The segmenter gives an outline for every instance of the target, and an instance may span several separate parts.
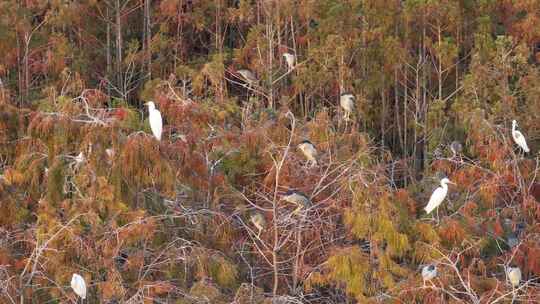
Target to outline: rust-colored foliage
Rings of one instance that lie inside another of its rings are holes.
[[[391,1],[369,0],[272,1],[94,0],[69,1],[3,0],[0,9],[0,303],[63,303],[80,301],[69,286],[73,272],[82,275],[88,287],[85,303],[397,303],[539,303],[540,247],[539,241],[540,199],[538,159],[540,120],[540,47],[540,2],[535,0],[465,1]],[[444,200],[432,214],[425,215],[425,204],[443,176],[453,181]],[[148,100],[154,102],[163,119],[162,139],[156,141],[149,122]],[[317,149],[316,165],[309,163],[297,144],[309,139]],[[513,141],[511,121],[515,120],[531,151],[527,153]],[[523,279],[513,288],[506,278],[504,266],[520,267]],[[437,267],[437,277],[422,283],[421,269],[430,263]],[[302,191],[307,199],[295,204],[284,197],[288,190]],[[343,92],[354,96],[352,111],[340,103]]]

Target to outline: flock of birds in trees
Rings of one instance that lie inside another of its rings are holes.
[[[448,184],[457,185],[445,177],[441,179],[440,186],[433,191],[427,204],[424,208],[426,214],[430,214],[437,209],[437,222],[438,220],[438,208],[444,201],[448,193]],[[281,195],[281,199],[289,203],[293,204],[297,207],[291,214],[297,214],[303,210],[309,209],[312,205],[311,199],[305,194],[296,190],[289,190]],[[150,101],[144,104],[148,107],[149,117],[149,124],[154,137],[161,142],[163,127],[163,122],[161,114],[154,102]],[[314,144],[308,140],[302,140],[297,146],[307,160],[307,165],[317,166],[318,151]],[[342,93],[340,96],[340,105],[344,113],[344,120],[348,122],[355,108],[355,96],[350,93]],[[86,284],[84,279],[81,275],[74,273],[71,282],[71,286],[74,292],[83,300],[86,298],[87,290]],[[515,143],[526,153],[530,152],[525,137],[517,128],[517,120],[512,120],[512,137]],[[258,237],[267,225],[264,215],[258,211],[254,211],[250,214],[249,219],[258,232]],[[508,280],[513,288],[519,286],[522,274],[519,267],[506,267],[505,272]],[[433,280],[437,275],[437,268],[435,264],[429,264],[422,267],[421,274],[424,284],[429,281]],[[254,73],[246,69],[242,69],[237,71],[245,80],[249,86],[256,84],[258,80]],[[284,52],[283,56],[287,65],[289,72],[293,70],[297,58],[292,54]],[[457,141],[453,141],[450,145],[450,149],[453,153],[453,157],[459,156],[463,149],[462,144]],[[86,160],[82,152],[74,158],[75,165],[79,165]],[[114,150],[107,148],[106,153],[111,159],[114,155]],[[511,242],[517,243],[517,237],[513,239],[509,238],[508,242],[511,247]]]

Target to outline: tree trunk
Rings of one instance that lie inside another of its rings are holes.
[[[110,13],[109,8],[110,7],[106,6],[106,63],[107,61],[106,74],[107,80],[109,81],[107,84],[107,93],[109,97],[109,107],[113,105],[110,104],[111,90],[111,84],[110,84],[112,73],[112,66],[111,45],[111,30]]]
[[[123,44],[122,36],[121,15],[121,11],[120,0],[115,0],[115,18],[116,40],[116,75],[118,88],[121,93],[122,98],[126,98],[125,89],[123,81],[122,68],[122,42]]]
[[[29,35],[30,34],[26,33],[25,34],[24,40],[25,38],[24,45],[25,49],[24,50],[24,63],[23,61],[24,69],[24,99],[27,101],[29,94],[30,81],[29,70],[29,46],[30,40]]]
[[[144,0],[143,19],[143,31],[142,35],[143,45],[143,52],[145,59],[141,69],[142,71],[142,75],[150,77],[151,72],[150,68],[151,64],[151,51],[150,47],[151,41],[151,29],[150,14],[150,10],[151,0]]]

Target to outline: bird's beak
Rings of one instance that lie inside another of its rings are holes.
[[[448,183],[453,185],[457,185],[457,184],[451,181],[448,182]]]

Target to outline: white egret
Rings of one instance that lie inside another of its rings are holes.
[[[430,281],[436,277],[437,275],[437,269],[435,265],[431,264],[423,267],[421,273],[424,284],[424,286],[426,281]]]
[[[447,178],[443,178],[440,183],[441,186],[436,189],[435,190],[432,194],[427,205],[425,206],[424,210],[425,210],[427,214],[429,214],[439,206],[444,200],[448,192],[448,184],[450,183],[454,184]]]
[[[148,102],[144,104],[148,106],[149,114],[149,121],[152,133],[156,138],[159,142],[161,139],[163,124],[162,117],[160,111],[155,108],[155,103],[151,101]]]
[[[355,97],[353,94],[347,93],[343,93],[340,97],[340,105],[341,107],[344,111],[344,117],[345,121],[349,121],[351,113],[354,111],[354,107]]]
[[[239,74],[247,81],[248,85],[252,85],[258,82],[258,80],[254,73],[252,71],[245,69],[241,69],[237,71],[238,73]]]
[[[82,299],[84,300],[86,298],[87,290],[86,284],[84,278],[78,274],[74,273],[72,276],[71,283],[71,287],[76,294]]]
[[[530,152],[530,150],[526,142],[526,140],[523,134],[518,130],[516,130],[517,125],[517,121],[513,119],[512,124],[512,136],[515,143],[526,153]]]
[[[506,272],[508,279],[512,286],[514,288],[518,286],[521,280],[522,273],[519,267],[507,267]]]
[[[312,143],[308,140],[304,140],[297,146],[308,160],[308,164],[309,162],[313,166],[317,165],[317,159],[316,161],[317,155],[318,153],[316,148],[313,143]]]
[[[253,225],[257,228],[258,232],[257,236],[259,236],[262,231],[266,226],[266,220],[263,215],[259,212],[255,212],[257,211],[254,212],[250,214],[250,220]]]
[[[288,53],[284,53],[283,56],[287,64],[289,73],[293,69],[295,65],[296,57],[294,54]]]
[[[297,205],[297,208],[292,212],[295,214],[299,212],[301,210],[305,208],[309,208],[311,204],[311,202],[309,198],[303,193],[295,190],[290,190],[286,192],[283,194],[282,199],[290,203]]]

